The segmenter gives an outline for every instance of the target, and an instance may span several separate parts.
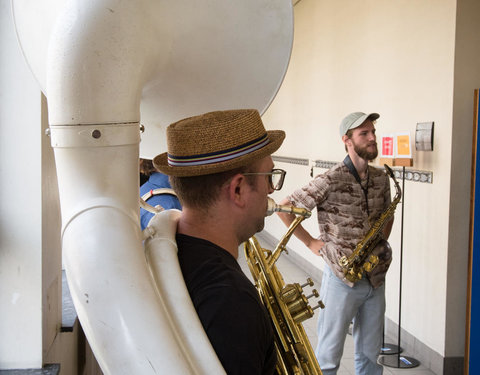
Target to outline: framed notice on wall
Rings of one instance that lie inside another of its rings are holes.
[[[470,235],[469,258],[468,287],[467,321],[466,334],[465,367],[465,373],[471,375],[480,374],[480,305],[480,139],[479,132],[480,128],[479,115],[480,110],[479,103],[479,90],[475,90],[474,99],[474,117],[473,132],[472,155],[471,201],[470,216]]]
[[[380,157],[388,158],[392,158],[394,157],[395,137],[394,135],[386,135],[381,137],[381,148]]]
[[[397,140],[396,145],[396,157],[403,158],[412,158],[411,149],[410,133],[398,133],[396,137]]]

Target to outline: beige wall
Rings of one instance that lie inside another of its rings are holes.
[[[42,314],[42,300],[41,243],[42,239],[41,226],[41,174],[41,144],[40,140],[41,122],[41,93],[29,71],[18,48],[10,15],[10,2],[0,1],[0,43],[2,50],[0,57],[0,235],[0,344],[0,368],[18,368],[20,363],[25,367],[40,367],[42,362]]]
[[[289,69],[278,96],[264,116],[267,127],[286,129],[287,139],[276,155],[341,162],[345,154],[338,132],[339,121],[347,114],[354,111],[373,111],[381,113],[377,126],[377,135],[408,131],[414,137],[416,122],[435,121],[434,152],[413,152],[414,168],[433,172],[433,184],[405,181],[402,303],[402,328],[442,356],[463,356],[465,313],[466,255],[468,247],[468,209],[473,87],[480,86],[478,51],[471,48],[479,45],[472,34],[473,23],[468,20],[468,14],[480,14],[474,1],[465,1],[459,19],[470,24],[462,33],[462,48],[456,44],[456,1],[420,1],[346,0],[338,1],[302,0],[295,7],[295,41]],[[391,240],[395,257],[387,279],[387,317],[398,323],[401,206],[398,205]],[[274,197],[279,199],[309,180],[309,168],[281,163],[288,170],[286,187]],[[277,218],[267,220],[266,230],[278,237],[285,230]],[[322,268],[323,262],[313,258],[298,241],[292,240],[290,246]],[[449,265],[451,254],[462,253],[455,268]],[[318,234],[314,217],[305,226]],[[450,305],[446,290],[451,290],[450,296],[455,305]],[[455,338],[446,337],[454,332]],[[459,180],[450,182],[452,176]],[[452,158],[453,149],[457,156]]]
[[[59,335],[61,323],[61,272],[60,221],[57,184],[53,153],[49,139],[44,132],[48,126],[46,101],[25,62],[16,39],[9,2],[1,1],[0,6],[0,44],[2,48],[0,61],[0,269],[0,369],[21,368],[40,368]]]

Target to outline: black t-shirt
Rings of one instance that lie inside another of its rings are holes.
[[[275,371],[276,357],[272,325],[266,310],[259,297],[257,291],[251,282],[245,275],[234,257],[225,250],[209,241],[177,233],[178,256],[184,279],[195,308],[209,339],[227,374],[242,374],[246,375],[263,374],[271,374]]]

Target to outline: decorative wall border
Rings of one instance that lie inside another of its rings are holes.
[[[410,169],[405,169],[405,180],[409,181],[418,182],[428,183],[432,184],[433,182],[433,172],[429,171],[414,170]],[[395,177],[400,180],[403,178],[403,170],[401,169],[396,168],[392,168],[394,172]]]
[[[280,156],[272,155],[272,159],[275,161],[286,163],[299,165],[303,165],[308,166],[309,164],[309,160],[307,159],[301,158],[297,158]]]
[[[280,156],[273,155],[272,157],[274,161],[298,165],[311,166],[318,168],[328,169],[332,167],[339,162],[328,161],[322,160],[314,160],[310,163],[309,159]],[[405,180],[415,182],[428,183],[433,184],[433,172],[431,171],[414,170],[407,167],[405,171]],[[394,172],[396,178],[400,180],[403,178],[403,168],[393,167],[392,169]]]

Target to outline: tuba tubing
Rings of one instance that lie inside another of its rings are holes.
[[[180,216],[180,211],[172,209],[163,211],[153,217],[144,232],[148,230],[149,236],[144,242],[146,259],[155,281],[155,284],[168,312],[171,325],[175,330],[179,340],[185,348],[184,352],[196,373],[203,374],[226,374],[205,332],[196,312],[183,279],[177,255],[178,249],[175,239],[177,223]]]
[[[223,0],[196,1],[154,0],[121,1],[103,0],[51,0],[42,7],[33,7],[29,0],[12,0],[12,7],[21,48],[47,99],[51,139],[55,154],[62,219],[62,244],[67,278],[78,316],[97,361],[105,375],[196,374],[223,374],[216,355],[210,351],[201,330],[190,339],[188,323],[199,318],[191,308],[182,308],[181,323],[167,298],[186,295],[180,272],[174,266],[176,277],[166,277],[169,264],[175,259],[170,240],[157,239],[155,226],[149,229],[145,249],[139,223],[138,159],[140,152],[140,112],[146,132],[143,142],[153,146],[142,153],[149,156],[162,150],[163,126],[181,118],[213,110],[229,108],[257,108],[262,114],[274,98],[287,69],[293,38],[293,11],[291,1],[247,0],[225,4]],[[164,267],[157,266],[164,245],[168,248]]]

